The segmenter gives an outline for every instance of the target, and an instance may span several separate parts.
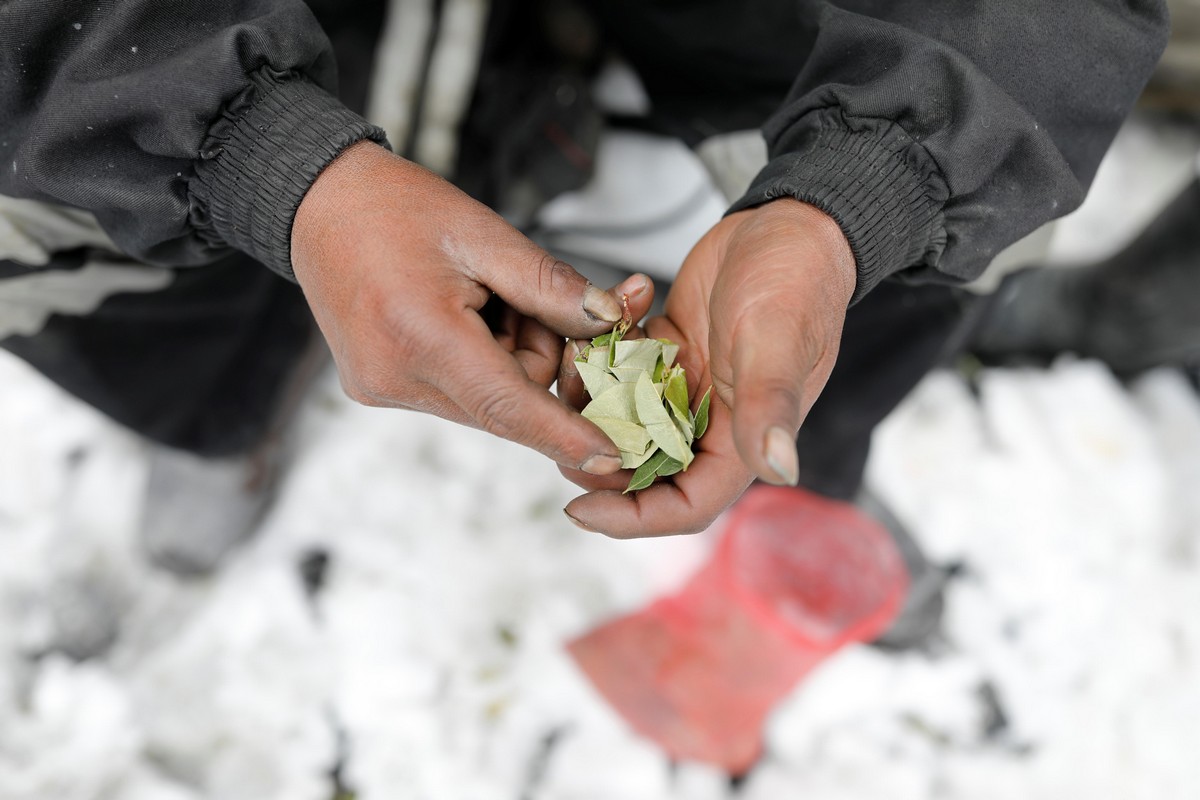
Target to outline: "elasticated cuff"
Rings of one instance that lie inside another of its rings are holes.
[[[320,172],[345,148],[366,138],[387,145],[385,133],[345,107],[340,101],[300,75],[264,69],[251,75],[252,86],[226,108],[222,118],[213,127],[196,163],[195,176],[189,183],[193,225],[206,239],[245,251],[280,275],[294,281],[290,252],[292,221],[305,194]]]
[[[827,123],[803,136],[799,149],[777,156],[757,175],[747,193],[732,206],[729,213],[790,196],[817,207],[838,221],[856,257],[858,280],[851,304],[861,299],[884,278],[937,257],[946,243],[941,207],[947,194],[935,167],[924,151],[895,126],[888,124],[881,130],[855,130]]]

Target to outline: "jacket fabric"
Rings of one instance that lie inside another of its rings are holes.
[[[771,159],[732,211],[788,195],[815,204],[837,219],[857,256],[857,300],[886,277],[959,283],[977,277],[1001,248],[1080,204],[1098,164],[1164,48],[1169,26],[1161,0],[1019,0],[937,3],[927,0],[763,0],[749,6],[729,0],[589,0],[589,11],[646,83],[657,117],[693,144],[717,132],[762,125]],[[0,0],[0,194],[91,211],[118,248],[149,263],[178,266],[208,263],[235,248],[290,277],[290,232],[295,210],[318,173],[346,146],[366,138],[385,143],[385,134],[339,100],[333,46],[312,10],[297,0]],[[335,14],[365,13],[351,0],[343,0]]]

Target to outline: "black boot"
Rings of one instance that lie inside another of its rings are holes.
[[[986,361],[1005,361],[1027,357],[1047,360],[1065,351],[1104,361],[1118,374],[1130,374],[1161,365],[1186,366],[1200,364],[1200,181],[1193,181],[1130,245],[1104,262],[1076,269],[1031,269],[1008,276],[994,296],[969,348]]]

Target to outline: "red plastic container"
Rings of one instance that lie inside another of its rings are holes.
[[[884,527],[852,506],[796,489],[761,486],[753,487],[724,518],[722,535],[711,558],[678,593],[659,599],[644,610],[609,622],[568,644],[568,650],[603,695],[638,732],[658,743],[671,757],[719,765],[736,776],[748,770],[762,753],[762,725],[773,706],[816,666],[848,642],[868,640],[882,632],[900,611],[908,581],[900,554]]]

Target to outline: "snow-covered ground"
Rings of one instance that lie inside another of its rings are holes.
[[[674,765],[628,730],[582,678],[562,649],[566,639],[679,583],[706,554],[709,536],[622,543],[584,534],[559,513],[573,490],[543,458],[510,444],[424,416],[353,406],[328,374],[309,398],[296,427],[297,454],[277,505],[253,541],[212,579],[186,583],[147,567],[133,541],[146,463],[145,446],[5,355],[0,360],[0,799],[20,800],[331,800],[334,764],[342,763],[341,781],[367,800],[713,800],[733,796],[726,777],[698,764]],[[1186,800],[1200,784],[1200,399],[1179,373],[1162,369],[1124,387],[1102,365],[1065,359],[1047,370],[985,370],[971,387],[956,373],[935,373],[879,428],[868,481],[913,530],[935,560],[963,565],[948,589],[945,638],[926,654],[888,655],[864,646],[845,649],[808,678],[769,720],[766,757],[737,795],[752,800],[791,798],[1058,798]],[[324,588],[310,598],[299,567],[328,555]],[[67,641],[103,652],[79,662],[60,652]],[[1090,216],[1094,230],[1119,228],[1094,222],[1117,214],[1112,200]],[[1137,129],[1121,145],[1140,153]]]

